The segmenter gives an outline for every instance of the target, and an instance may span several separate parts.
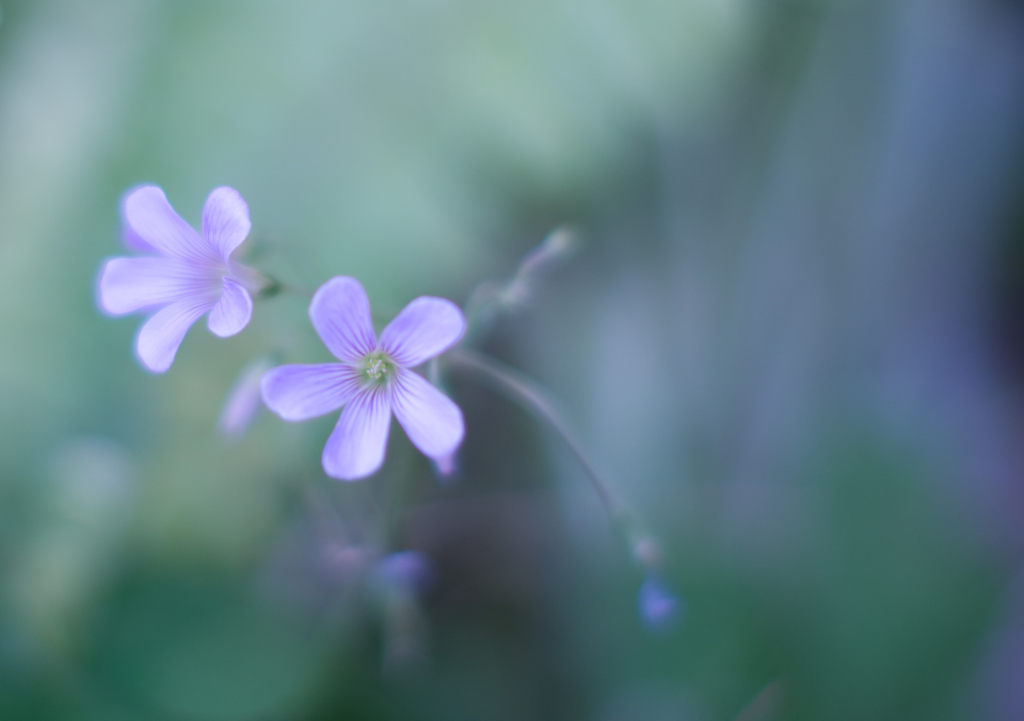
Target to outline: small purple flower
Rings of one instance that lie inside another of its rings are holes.
[[[265,374],[261,384],[264,403],[285,420],[299,422],[345,407],[322,453],[322,466],[329,476],[344,480],[355,480],[372,474],[383,464],[392,410],[412,442],[422,453],[435,460],[455,452],[464,435],[463,415],[456,404],[412,369],[452,347],[464,333],[466,323],[460,308],[446,299],[423,296],[412,301],[388,324],[377,340],[372,326],[369,301],[361,284],[355,278],[338,276],[318,288],[308,309],[311,321],[320,338],[340,363],[280,366]]]
[[[375,580],[388,588],[398,587],[413,592],[423,592],[432,584],[434,574],[432,565],[428,556],[416,551],[407,550],[390,554],[377,562],[374,569]]]
[[[649,630],[657,632],[664,632],[670,630],[674,626],[682,611],[682,603],[657,577],[650,575],[641,586],[637,599],[637,606],[640,619]]]
[[[126,223],[123,234],[126,245],[149,255],[137,257],[115,257],[105,263],[99,282],[100,304],[106,312],[117,315],[143,310],[156,311],[141,328],[136,341],[137,354],[147,368],[155,372],[164,372],[170,367],[185,333],[200,316],[209,312],[208,327],[216,336],[227,337],[240,332],[250,321],[252,310],[251,293],[260,288],[260,278],[256,272],[231,260],[231,254],[245,239],[251,228],[247,204],[236,190],[228,187],[217,187],[208,195],[203,212],[201,236],[175,212],[158,186],[143,186],[128,194],[121,209]]]

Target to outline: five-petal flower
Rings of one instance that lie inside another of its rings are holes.
[[[413,444],[424,454],[435,459],[447,457],[460,445],[464,432],[463,415],[456,404],[412,369],[453,346],[463,335],[466,322],[459,307],[446,299],[424,296],[414,299],[384,328],[378,341],[372,325],[369,300],[361,284],[354,278],[341,276],[330,279],[315,292],[308,311],[313,325],[324,344],[340,362],[311,365],[284,365],[268,371],[261,381],[264,403],[286,421],[300,421],[345,407],[323,450],[322,464],[329,477],[352,481],[373,474],[383,463],[392,410]]]
[[[199,317],[209,312],[208,327],[216,336],[227,337],[240,332],[250,321],[252,310],[251,294],[261,286],[258,273],[230,259],[231,254],[246,238],[251,228],[248,206],[237,190],[227,187],[214,188],[204,205],[201,236],[176,213],[158,186],[143,186],[130,193],[123,203],[126,244],[149,255],[138,257],[115,257],[106,262],[99,281],[100,304],[105,311],[117,315],[143,310],[156,311],[141,328],[136,340],[136,351],[145,366],[155,372],[164,372],[170,367],[186,332]]]

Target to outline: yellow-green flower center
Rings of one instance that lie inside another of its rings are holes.
[[[383,352],[377,351],[366,356],[362,361],[360,367],[360,373],[363,378],[364,383],[368,385],[383,385],[389,382],[389,379],[394,376],[395,370],[394,362]]]

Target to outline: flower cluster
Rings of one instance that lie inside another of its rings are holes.
[[[415,446],[434,460],[451,458],[465,434],[462,415],[457,405],[412,369],[455,345],[467,327],[461,310],[449,300],[425,296],[413,300],[383,331],[378,339],[373,330],[368,297],[357,279],[335,276],[315,292],[308,312],[315,330],[339,362],[314,365],[287,365],[269,370],[261,379],[262,396],[265,404],[287,421],[305,420],[345,407],[323,451],[324,472],[337,479],[354,480],[373,474],[383,464],[392,411]],[[241,332],[252,316],[252,296],[264,283],[259,274],[231,258],[251,230],[248,206],[236,190],[221,186],[211,192],[204,205],[201,235],[174,211],[160,187],[146,185],[128,194],[122,206],[125,244],[145,255],[108,259],[99,278],[99,302],[105,311],[117,315],[141,311],[153,313],[137,334],[136,351],[145,368],[160,373],[168,370],[189,327],[207,312],[209,330],[222,338]]]

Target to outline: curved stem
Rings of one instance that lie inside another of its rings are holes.
[[[473,372],[490,383],[493,389],[525,407],[537,417],[546,422],[561,436],[586,473],[608,513],[617,518],[625,508],[614,496],[607,482],[591,461],[578,437],[559,411],[554,401],[543,388],[513,369],[484,355],[471,351],[460,350],[449,355],[446,359],[451,365]]]
[[[659,564],[659,554],[656,543],[649,535],[641,530],[629,510],[615,495],[610,485],[591,460],[582,443],[571,426],[559,410],[557,404],[547,391],[538,384],[511,368],[487,356],[473,351],[457,350],[444,357],[447,363],[454,367],[473,373],[501,395],[522,406],[536,417],[545,422],[559,434],[582,467],[615,526],[623,533],[636,561],[648,569],[655,569]]]

